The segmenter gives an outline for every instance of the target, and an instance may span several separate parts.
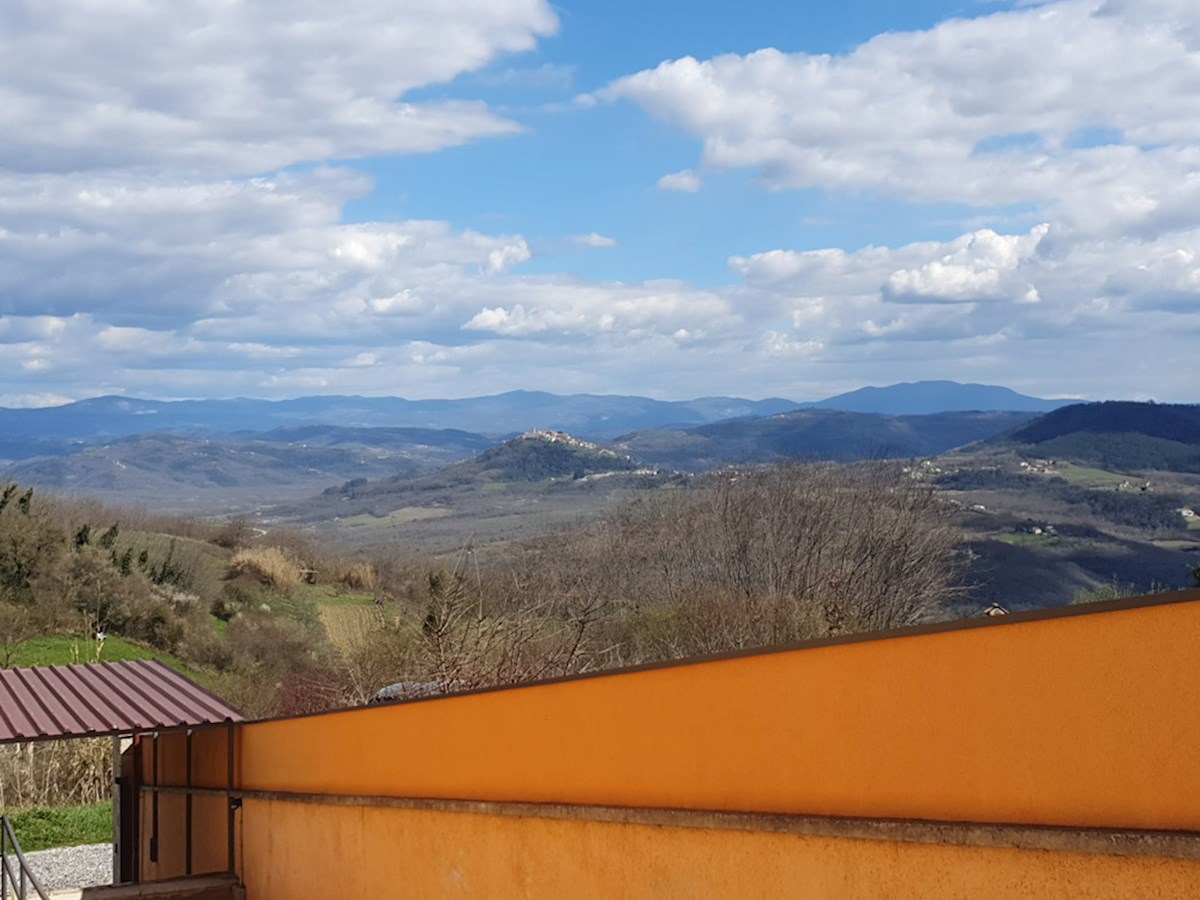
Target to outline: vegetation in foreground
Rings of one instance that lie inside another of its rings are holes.
[[[724,473],[637,499],[600,521],[485,553],[466,549],[454,560],[431,561],[389,552],[347,559],[292,532],[263,533],[238,520],[217,524],[160,520],[40,495],[11,484],[0,493],[0,666],[155,657],[196,678],[253,716],[300,712],[365,701],[387,683],[486,686],[855,630],[884,628],[949,615],[959,576],[958,536],[950,508],[895,467],[813,465]]]
[[[110,843],[113,839],[113,809],[111,800],[82,805],[45,807],[26,809],[8,813],[15,834],[23,852],[89,844]]]

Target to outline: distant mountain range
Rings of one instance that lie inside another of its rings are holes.
[[[1075,402],[1071,400],[1043,399],[1021,394],[1006,387],[941,380],[894,384],[886,387],[866,387],[811,404],[814,408],[905,416],[961,411],[1000,411],[1047,412]]]
[[[320,396],[277,401],[251,399],[163,401],[103,396],[58,407],[35,409],[0,409],[0,453],[18,459],[21,441],[40,442],[40,453],[57,441],[69,453],[71,442],[95,443],[152,431],[200,431],[221,433],[260,433],[279,428],[318,425],[355,428],[406,427],[465,430],[500,437],[537,427],[562,429],[590,437],[610,437],[636,429],[675,424],[684,426],[739,416],[761,416],[797,407],[795,402],[779,399],[705,398],[689,401],[662,401],[641,397],[555,394],[517,391],[498,395],[452,400],[410,400],[394,397]]]
[[[635,396],[571,395],[518,391],[491,396],[449,400],[408,400],[396,397],[321,396],[275,401],[252,399],[160,401],[108,396],[42,409],[0,409],[0,461],[69,454],[87,446],[156,431],[204,433],[206,437],[237,435],[241,439],[277,429],[318,425],[360,429],[393,428],[457,429],[499,438],[537,428],[560,429],[590,440],[606,440],[637,431],[666,428],[683,429],[729,419],[769,416],[795,409],[814,408],[894,415],[914,415],[960,411],[1046,411],[1067,402],[1043,400],[993,386],[931,381],[861,389],[812,403],[775,398],[756,400],[733,397],[713,397],[682,401],[664,401]]]

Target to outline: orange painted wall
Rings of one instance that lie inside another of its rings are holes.
[[[1194,599],[1039,620],[1002,620],[976,628],[807,648],[428,701],[244,725],[237,730],[237,783],[240,790],[504,801],[1109,828],[1200,830],[1200,593]],[[251,899],[299,897],[329,876],[329,859],[338,859],[350,896],[522,896],[1119,897],[1200,897],[1200,863],[1177,859],[953,846],[296,802],[249,796],[239,819],[242,872]],[[222,729],[194,744],[198,771],[224,785],[226,745]],[[182,767],[160,761],[166,781],[181,782]],[[165,877],[178,861],[165,855],[157,871]],[[164,760],[182,746],[164,739]]]
[[[1200,603],[1195,601],[767,654],[458,697],[247,725],[239,730],[240,785],[247,789],[721,810],[1123,828],[1200,829]]]
[[[808,837],[791,835],[390,809],[308,805],[247,798],[244,824],[245,878],[248,900],[285,900],[310,896],[315,884],[335,885],[339,896],[392,898],[521,897],[530,900],[573,898],[803,898],[838,900],[1071,897],[1098,900],[1178,900],[1196,896],[1200,885],[1200,862],[1191,861]]]

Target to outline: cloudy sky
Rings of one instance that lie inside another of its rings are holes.
[[[837,3],[444,0],[7,0],[0,16],[0,406],[44,405],[110,393],[163,398],[355,393],[448,398],[523,388],[680,398],[719,394],[814,399],[864,385],[931,378],[998,383],[1041,395],[1196,401],[1200,351],[1200,5],[1193,0],[1065,0],[1041,3],[964,0],[841,0]]]

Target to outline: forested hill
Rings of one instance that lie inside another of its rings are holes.
[[[1113,434],[1134,432],[1151,437],[1191,444],[1200,444],[1200,405],[1166,404],[1120,401],[1107,401],[1098,403],[1076,404],[1058,409],[1041,416],[1013,431],[1009,436],[1012,440],[1023,443],[1038,443],[1078,432]]]
[[[1040,455],[1068,458],[1107,468],[1130,470],[1158,469],[1200,473],[1200,405],[1162,404],[1119,401],[1108,401],[1099,403],[1077,404],[1047,413],[996,439],[994,443],[1022,445]]]
[[[617,448],[653,465],[689,471],[703,471],[729,464],[768,463],[783,459],[850,461],[866,459],[901,458],[936,455],[1008,431],[1035,415],[1027,412],[954,412],[915,416],[892,416],[810,408],[763,418],[736,420],[677,430],[642,431],[621,437]]]

